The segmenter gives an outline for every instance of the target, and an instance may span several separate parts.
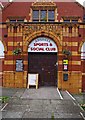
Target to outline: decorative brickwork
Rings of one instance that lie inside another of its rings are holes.
[[[30,2],[24,3],[20,2],[18,3],[14,2],[4,9],[3,12],[3,23],[0,27],[3,31],[2,32],[2,41],[4,45],[5,49],[5,55],[3,69],[3,86],[6,87],[23,88],[27,88],[29,68],[28,70],[29,63],[28,60],[29,57],[28,48],[31,42],[35,39],[43,36],[52,39],[55,43],[58,49],[58,51],[57,56],[58,60],[56,60],[58,64],[57,77],[57,87],[60,89],[67,90],[73,93],[78,93],[82,91],[84,86],[82,80],[84,81],[85,72],[81,67],[83,63],[82,61],[81,63],[81,53],[80,53],[82,45],[85,40],[85,36],[83,33],[85,26],[82,20],[83,16],[82,12],[84,8],[83,7],[79,7],[76,3],[64,3],[60,2],[56,3],[52,2],[44,2],[28,3]],[[54,22],[50,22],[46,21],[42,22],[38,21],[39,22],[33,22],[32,19],[32,10],[52,10],[54,9],[55,11],[55,20]],[[23,71],[21,72],[16,71],[16,60],[22,60],[23,62]],[[64,71],[63,64],[63,59],[66,59],[64,58],[68,59],[68,71]],[[10,19],[14,21],[14,18],[20,18],[18,19],[24,18],[24,22],[11,22]],[[67,50],[71,52],[71,55],[67,57],[63,54],[63,50]],[[17,49],[21,50],[20,54],[13,54],[13,51]],[[64,79],[64,74],[68,74],[68,79],[66,82]],[[71,19],[69,23],[68,23],[63,20],[68,20],[66,19]],[[72,20],[74,20],[74,19],[79,21],[73,23]],[[73,8],[73,14],[72,12],[71,5]],[[18,8],[16,7],[18,4]],[[14,9],[14,11],[11,10]],[[66,14],[65,12],[66,9]]]

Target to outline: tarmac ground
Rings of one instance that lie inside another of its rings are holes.
[[[58,119],[61,120],[85,120],[85,114],[84,110],[80,107],[77,100],[67,91],[59,91],[58,88],[54,87],[42,87],[38,89],[33,88],[29,89],[24,89],[6,88],[2,88],[2,96],[7,96],[11,99],[4,104],[0,105],[0,110],[2,114],[1,114],[3,119],[10,119],[15,118],[15,120],[18,119],[28,119],[30,120],[32,118],[33,120],[33,118],[37,120],[42,119],[49,119],[49,118],[53,120],[55,119],[58,120]]]

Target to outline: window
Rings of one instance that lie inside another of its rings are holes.
[[[53,14],[55,14],[54,10],[49,10],[48,13],[48,21],[54,21],[55,19],[55,15]]]
[[[11,19],[10,22],[16,22],[16,19]]]
[[[20,19],[18,20],[16,21],[18,22],[24,22],[24,19]]]
[[[84,42],[81,49],[81,59],[84,59],[85,61],[85,42]]]
[[[69,20],[64,20],[64,22],[69,23],[71,21]]]
[[[46,21],[51,22],[55,21],[55,11],[53,10],[39,10],[41,11],[37,10],[33,10],[33,18],[32,16],[33,22],[40,22],[38,21],[43,22],[48,22]]]
[[[10,19],[10,22],[24,22],[24,19]]]
[[[47,11],[45,10],[41,10],[40,15],[40,21],[45,22],[43,21],[47,21]]]
[[[77,23],[79,21],[77,20],[72,20],[73,23]]]
[[[10,17],[7,19],[11,22],[24,22],[25,17]]]
[[[33,21],[37,22],[38,20],[39,22],[39,11],[37,10],[33,10]]]

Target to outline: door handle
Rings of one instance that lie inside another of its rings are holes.
[[[51,73],[49,72],[48,72],[49,74]]]
[[[42,72],[44,69],[45,68],[42,68]]]

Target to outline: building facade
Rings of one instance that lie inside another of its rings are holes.
[[[72,93],[78,93],[82,91],[85,91],[85,82],[84,53],[85,31],[85,23],[84,18],[85,14],[84,13],[85,9],[79,3],[73,2],[47,2],[44,1],[40,2],[13,2],[6,4],[6,5],[2,10],[2,24],[1,22],[2,35],[1,40],[4,45],[5,52],[4,50],[5,55],[3,63],[3,84],[1,84],[5,87],[22,88],[26,88],[28,83],[28,74],[31,73],[35,74],[39,74],[38,80],[39,87],[44,86],[55,86],[63,90],[67,90]]]

